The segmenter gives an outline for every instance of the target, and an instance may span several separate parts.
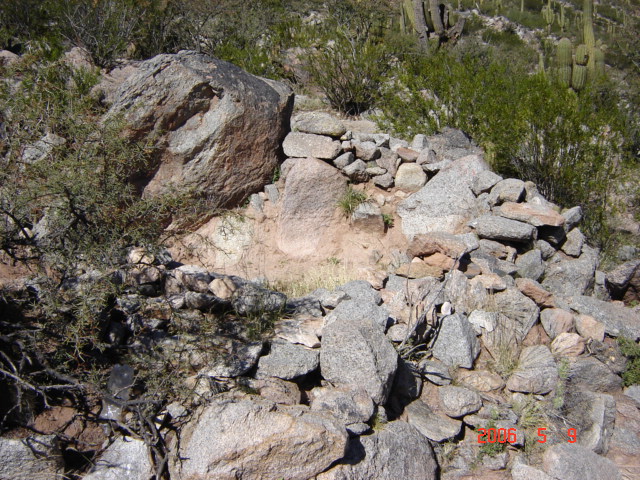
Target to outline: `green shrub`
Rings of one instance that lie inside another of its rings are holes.
[[[351,216],[358,206],[367,200],[367,196],[364,192],[360,192],[354,189],[350,186],[348,186],[346,191],[337,204],[342,211],[346,217],[350,218]]]
[[[625,386],[640,384],[640,345],[631,339],[623,337],[619,337],[618,342],[621,352],[627,359],[627,364],[622,376]]]

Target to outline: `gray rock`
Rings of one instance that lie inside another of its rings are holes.
[[[281,203],[281,208],[278,218],[278,248],[288,255],[295,256],[302,256],[314,253],[321,244],[324,235],[330,231],[336,208],[336,204],[346,191],[346,180],[340,172],[324,162],[316,159],[309,159],[296,162],[288,173]]]
[[[518,275],[523,278],[528,278],[536,281],[541,277],[544,272],[545,268],[543,264],[541,251],[536,248],[518,256],[516,260],[516,264],[518,267]]]
[[[388,148],[395,152],[398,148],[404,147],[405,148],[409,148],[410,144],[405,140],[400,139],[393,137],[391,137],[389,142],[389,146]]]
[[[609,449],[610,440],[613,433],[616,413],[616,402],[611,395],[576,390],[566,391],[563,409],[564,413],[560,428],[565,424],[569,424],[578,431],[577,440],[579,444],[598,454],[606,454]]]
[[[468,368],[472,368],[474,362],[480,351],[480,344],[471,325],[465,316],[459,313],[445,317],[441,321],[441,326],[432,349],[433,356],[447,365]]]
[[[308,295],[306,296],[287,300],[286,305],[286,313],[293,316],[301,316],[322,317],[324,312],[319,299],[313,295]]]
[[[380,305],[382,303],[382,299],[379,293],[373,288],[369,282],[362,280],[356,280],[347,283],[336,288],[337,291],[341,291],[346,293],[350,299],[357,300],[361,300],[366,302],[370,302],[376,305]]]
[[[285,295],[279,292],[272,291],[252,284],[248,284],[235,291],[232,304],[237,313],[244,316],[257,315],[282,311],[286,304],[287,299]]]
[[[279,162],[278,153],[288,125],[293,102],[293,91],[283,83],[256,77],[229,63],[194,52],[183,51],[176,54],[163,54],[139,63],[133,73],[123,81],[113,96],[114,102],[107,114],[106,118],[115,118],[122,114],[128,127],[126,133],[132,138],[137,139],[156,134],[154,157],[160,165],[151,171],[152,177],[145,187],[145,195],[161,194],[177,188],[181,191],[194,189],[214,202],[213,207],[233,206],[252,193],[261,189]]]
[[[556,249],[550,244],[544,240],[539,239],[535,243],[535,248],[541,251],[542,257],[545,261],[552,257],[556,253]]]
[[[180,442],[170,463],[171,478],[182,480],[192,479],[279,478],[306,480],[320,473],[344,455],[348,436],[341,422],[326,413],[312,412],[306,406],[284,406],[256,397],[244,397],[231,394],[223,394],[215,397],[181,431]]]
[[[279,193],[278,188],[275,184],[269,184],[264,187],[264,190],[267,195],[267,197],[271,203],[275,204],[278,202],[279,198]]]
[[[529,224],[492,215],[484,215],[474,220],[471,224],[480,238],[487,238],[496,240],[520,242],[529,242],[535,239],[536,229]]]
[[[637,385],[632,385],[625,388],[623,393],[627,396],[635,401],[636,405],[640,408],[640,385],[635,384]]]
[[[563,241],[566,237],[566,232],[564,227],[543,226],[538,228],[538,239],[543,240],[547,242],[557,248]]]
[[[367,166],[365,162],[359,159],[358,159],[343,168],[343,173],[352,181],[356,183],[363,182],[368,179],[368,175],[366,171]]]
[[[413,149],[417,151],[421,151],[429,147],[429,142],[427,137],[423,134],[416,134],[414,137],[410,146]]]
[[[517,288],[509,287],[504,292],[500,292],[494,295],[493,302],[494,308],[503,315],[515,322],[514,328],[517,341],[520,342],[525,338],[529,331],[537,321],[539,317],[539,309],[533,301],[520,292]]]
[[[344,125],[341,121],[329,114],[324,112],[304,112],[296,115],[291,119],[292,129],[300,132],[321,135],[325,135],[333,137],[340,137],[346,133],[346,129]]]
[[[501,277],[508,275],[513,275],[517,273],[518,268],[514,262],[499,259],[490,254],[485,253],[480,250],[472,253],[470,257],[471,261],[481,269],[483,274],[495,274]]]
[[[545,472],[554,478],[565,480],[600,480],[604,479],[615,480],[621,480],[622,478],[616,465],[608,459],[602,457],[582,446],[574,444],[562,443],[549,447],[545,452],[543,458]]]
[[[99,458],[89,474],[83,477],[83,480],[118,480],[125,478],[132,480],[147,480],[156,473],[151,461],[147,445],[140,439],[118,437],[105,451]]]
[[[337,157],[341,149],[341,145],[339,141],[334,140],[329,137],[305,133],[294,132],[290,132],[284,140],[282,146],[284,152],[288,157],[303,158],[314,158],[332,160]]]
[[[441,442],[457,436],[461,429],[463,422],[435,414],[426,403],[419,399],[406,406],[405,410],[406,422],[413,426],[423,435],[430,440],[437,442]]]
[[[354,141],[353,144],[354,144],[356,157],[366,162],[370,161],[375,160],[380,157],[381,153],[378,146],[374,142],[370,141],[366,141],[362,142],[358,141]]]
[[[371,233],[383,233],[385,228],[380,208],[375,204],[371,202],[364,202],[357,206],[351,216],[352,225],[358,229],[367,231]]]
[[[57,438],[53,435],[35,435],[20,440],[16,439],[0,438],[0,478],[8,480],[33,480],[39,478],[57,478],[63,476],[64,464]]]
[[[344,459],[337,466],[317,476],[317,480],[360,480],[365,479],[388,480],[435,480],[438,476],[438,467],[436,459],[429,441],[413,427],[402,421],[395,421],[387,423],[384,428],[370,435],[351,440]]]
[[[298,405],[301,401],[301,393],[297,383],[285,381],[275,377],[271,377],[263,379],[253,379],[244,377],[242,380],[247,382],[247,386],[258,391],[260,396],[268,400],[278,404],[289,405]]]
[[[494,186],[503,179],[502,177],[489,170],[486,170],[479,173],[473,180],[471,186],[472,190],[475,195],[480,195],[481,193],[490,191]]]
[[[469,186],[470,180],[476,173],[488,169],[481,157],[473,155],[458,160],[442,170],[436,175],[420,190],[406,198],[398,207],[397,211],[402,220],[402,231],[407,236],[436,231],[442,231],[456,234],[475,213],[477,205],[475,197]]]
[[[628,308],[622,305],[615,303],[602,301],[592,297],[582,296],[568,297],[567,301],[571,308],[581,314],[589,315],[605,325],[605,333],[613,337],[624,336],[635,339],[640,338],[640,313],[636,309]]]
[[[324,328],[320,358],[322,376],[328,381],[336,384],[349,385],[357,387],[364,387],[376,404],[384,404],[388,398],[397,366],[398,356],[390,341],[385,336],[382,328],[371,319],[345,319],[338,317],[334,322]]]
[[[386,174],[386,170],[384,168],[377,166],[368,166],[365,171],[370,177],[377,177]]]
[[[437,162],[429,163],[424,163],[420,164],[425,172],[429,174],[435,174],[451,165],[453,161],[448,159]]]
[[[640,268],[640,260],[632,260],[624,263],[606,274],[606,281],[609,287],[617,291],[624,290],[629,284],[637,270]]]
[[[542,345],[527,347],[521,352],[517,368],[513,373],[508,380],[506,385],[509,390],[518,392],[540,394],[548,394],[554,387],[558,380],[558,374],[555,361],[552,354],[546,346]]]
[[[420,153],[416,161],[417,164],[422,166],[427,165],[433,165],[437,163],[437,155],[435,151],[429,148],[424,148]]]
[[[189,309],[194,309],[202,311],[208,311],[217,306],[220,306],[224,304],[215,296],[211,294],[206,293],[186,292],[184,296],[184,306]]]
[[[519,202],[524,199],[525,191],[525,185],[523,181],[518,179],[509,178],[500,181],[491,189],[490,198],[490,203],[493,205],[500,204],[504,202]]]
[[[303,318],[281,319],[276,322],[274,330],[277,336],[291,343],[295,343],[303,345],[310,348],[316,348],[320,346],[320,342],[319,338],[323,327],[324,320],[321,318]]]
[[[542,309],[540,316],[541,323],[545,331],[550,338],[554,339],[561,333],[570,332],[574,327],[575,322],[574,317],[571,313],[562,309],[552,308]]]
[[[264,201],[260,196],[259,194],[252,194],[249,199],[250,205],[258,212],[263,212],[264,206]]]
[[[585,245],[581,256],[577,259],[561,258],[561,254],[557,254],[550,260],[541,283],[544,288],[557,295],[565,297],[569,297],[575,295],[583,295],[591,292],[593,288],[595,272],[597,268],[599,260],[597,251]]]
[[[387,172],[393,176],[395,176],[397,172],[398,166],[400,165],[401,161],[398,155],[394,152],[388,149],[380,148],[380,158],[376,159],[376,163],[382,168],[384,168]]]
[[[622,386],[622,379],[611,371],[607,366],[595,358],[591,357],[578,357],[574,359],[569,359],[570,365],[570,371],[568,381],[568,388],[573,390],[578,389],[590,390],[595,392],[612,393],[619,391]]]
[[[554,479],[542,471],[527,465],[520,463],[515,463],[511,470],[512,480],[554,480]]]
[[[388,189],[394,186],[394,180],[393,176],[389,173],[384,173],[386,174],[374,176],[372,179],[374,185],[378,186],[384,189]]]
[[[291,380],[309,373],[317,369],[319,365],[319,349],[310,349],[301,345],[297,345],[281,340],[274,340],[271,345],[271,349],[268,355],[261,357],[258,363],[258,369],[256,374],[256,378],[276,377],[285,380]]]
[[[571,230],[576,226],[577,226],[582,219],[583,215],[582,208],[579,206],[577,206],[562,212],[562,215],[565,219],[565,224],[564,226],[567,232]]]
[[[354,388],[316,387],[310,393],[311,400],[310,405],[312,411],[329,411],[334,416],[346,425],[364,422],[368,422],[374,414],[374,405],[368,393],[363,388]]]
[[[482,399],[478,394],[466,388],[451,385],[439,388],[438,391],[444,411],[448,416],[456,418],[465,416],[465,415],[477,412],[482,406]]]
[[[577,227],[569,231],[564,242],[561,247],[562,251],[568,255],[574,257],[579,257],[581,254],[583,246],[586,240],[585,236],[582,233]]]
[[[218,353],[215,357],[211,365],[207,366],[205,374],[212,377],[237,377],[243,375],[253,368],[257,363],[263,350],[263,346],[262,342],[253,342],[247,343],[219,336],[216,340],[216,345]]]
[[[343,169],[355,161],[355,157],[353,153],[349,152],[345,152],[337,157],[333,161],[334,166],[339,169]]]
[[[425,379],[437,385],[448,385],[452,382],[452,377],[447,366],[440,362],[435,361],[425,360],[420,363],[420,369]]]
[[[427,177],[421,166],[414,163],[402,163],[399,167],[395,177],[395,186],[399,189],[406,191],[417,191],[426,184]]]

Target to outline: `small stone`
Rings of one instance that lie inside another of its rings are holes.
[[[457,436],[461,429],[462,425],[461,421],[438,415],[433,412],[426,403],[418,399],[408,405],[405,409],[405,415],[409,424],[414,426],[422,435],[435,442],[441,442]]]
[[[421,151],[429,146],[429,142],[427,137],[423,134],[416,134],[413,139],[411,144],[411,148],[417,151]]]
[[[279,194],[278,187],[274,184],[269,184],[264,187],[264,191],[266,194],[268,199],[272,204],[276,204],[278,202],[279,198]]]
[[[346,167],[355,161],[355,157],[353,153],[349,152],[347,152],[340,155],[332,161],[335,167],[343,170]]]
[[[575,228],[573,230],[569,231],[563,244],[562,245],[561,250],[570,256],[575,257],[579,257],[581,254],[583,246],[586,240],[584,236],[579,229]]]
[[[357,228],[372,233],[379,234],[383,233],[385,228],[383,218],[379,207],[371,202],[364,202],[357,206],[351,217],[352,225]]]
[[[570,356],[575,357],[583,353],[585,346],[584,340],[579,334],[563,332],[563,333],[558,334],[551,344],[551,352],[555,355]]]
[[[394,180],[393,176],[389,173],[384,173],[386,174],[374,176],[372,179],[374,185],[378,186],[382,188],[387,189],[391,188],[394,184]]]
[[[447,385],[451,383],[452,379],[451,375],[449,372],[449,367],[440,362],[429,360],[423,360],[419,365],[421,371],[425,379],[436,385]]]
[[[276,377],[285,380],[291,380],[309,373],[317,369],[319,365],[319,351],[308,348],[300,345],[296,345],[283,340],[274,340],[271,345],[271,349],[269,354],[260,358],[256,375],[256,378]]]
[[[413,279],[419,278],[432,277],[439,279],[444,278],[444,272],[442,268],[435,266],[429,265],[422,261],[413,262],[400,266],[395,273],[396,275]]]
[[[525,295],[530,298],[540,307],[555,307],[556,303],[552,294],[546,290],[537,282],[528,278],[518,278],[515,282],[518,289]]]
[[[486,170],[479,173],[473,180],[471,187],[473,192],[476,196],[481,194],[481,193],[490,191],[492,187],[502,180],[502,177],[489,170]]]
[[[540,250],[533,249],[517,257],[515,264],[518,268],[518,275],[523,278],[527,278],[536,281],[543,275],[545,268]]]
[[[400,158],[404,162],[411,163],[416,161],[419,155],[419,152],[409,148],[405,148],[401,147],[396,150],[396,152]]]
[[[348,178],[354,182],[362,182],[367,180],[368,176],[366,172],[366,165],[363,160],[358,159],[343,168],[343,172]]]
[[[576,331],[584,338],[594,340],[601,342],[604,340],[605,332],[605,327],[603,323],[597,321],[596,319],[589,315],[580,314],[575,317],[575,323]]]
[[[363,142],[355,141],[354,144],[356,157],[366,162],[379,158],[381,154],[379,149],[374,142],[368,141]]]
[[[540,319],[545,331],[551,339],[555,339],[559,334],[571,331],[574,326],[574,318],[572,314],[566,310],[555,308],[548,308],[541,311]]]
[[[406,191],[417,191],[425,185],[427,177],[422,168],[418,165],[410,163],[404,163],[399,167],[395,177],[395,186],[400,189]]]
[[[566,231],[569,231],[579,224],[582,219],[583,215],[582,209],[579,205],[563,212],[562,215],[565,219],[565,227]]]
[[[551,208],[544,206],[528,203],[520,203],[506,202],[496,210],[498,214],[506,218],[525,222],[537,227],[546,226],[554,226],[556,227],[564,225],[565,221],[564,217]]]
[[[482,399],[478,394],[464,387],[452,386],[442,386],[438,391],[444,411],[448,416],[455,418],[463,417],[468,414],[477,412],[482,406]]]
[[[470,371],[460,370],[458,374],[458,381],[465,385],[482,392],[489,392],[502,389],[505,385],[505,383],[499,375],[485,370],[472,370]]]
[[[490,204],[497,205],[506,202],[520,202],[524,198],[525,192],[525,185],[522,180],[509,178],[499,181],[492,189],[490,195]]]

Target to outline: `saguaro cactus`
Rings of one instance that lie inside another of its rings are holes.
[[[461,17],[453,27],[450,23],[449,18],[450,7],[439,0],[404,0],[402,8],[402,13],[403,27],[407,33],[410,31],[416,33],[422,44],[426,45],[428,39],[433,38],[437,39],[439,44],[452,40],[456,40],[462,33],[464,25],[464,18]]]
[[[596,44],[593,25],[593,0],[584,0],[583,5],[583,42],[588,51],[587,72],[590,79],[594,79],[604,72],[604,53],[598,44]]]
[[[544,19],[547,24],[548,33],[550,33],[551,27],[553,25],[555,17],[554,11],[552,5],[552,1],[548,0],[548,3],[542,9],[542,14]]]

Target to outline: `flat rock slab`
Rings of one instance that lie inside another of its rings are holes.
[[[493,215],[483,215],[475,220],[470,224],[481,238],[485,238],[502,241],[525,242],[529,242],[535,239],[536,229],[532,225],[525,223]]]
[[[285,138],[282,145],[284,152],[288,157],[303,158],[310,157],[320,159],[332,160],[337,157],[340,152],[341,148],[340,142],[326,136],[306,133],[295,132],[291,132]]]
[[[324,112],[303,112],[294,116],[291,121],[292,129],[300,132],[335,137],[339,137],[346,133],[346,127],[340,120],[329,114]]]
[[[605,325],[605,332],[609,335],[615,337],[622,335],[632,338],[640,338],[640,312],[634,309],[628,308],[620,304],[602,301],[592,297],[584,296],[573,296],[567,299],[571,308],[581,314],[589,315]]]
[[[376,404],[384,404],[388,398],[398,363],[398,355],[392,344],[385,335],[382,327],[370,319],[351,319],[339,316],[334,322],[324,328],[320,358],[322,376],[326,380],[334,384],[358,387],[363,387],[369,394]]]
[[[263,348],[262,342],[253,342],[247,343],[234,339],[222,337],[218,337],[216,340],[217,347],[216,354],[212,363],[205,369],[206,375],[213,377],[235,377],[243,375],[253,368],[257,363]]]
[[[310,393],[312,411],[329,411],[337,418],[343,421],[345,425],[364,422],[368,422],[374,414],[374,404],[366,391],[362,388],[334,387],[316,387]]]
[[[432,411],[428,405],[421,400],[416,400],[405,407],[405,415],[408,423],[413,426],[423,435],[430,440],[437,442],[441,442],[454,437],[458,435],[462,426],[462,422],[451,418],[438,415]]]
[[[562,443],[551,446],[545,452],[543,458],[545,472],[554,478],[565,480],[621,480],[622,478],[618,469],[614,463],[607,459],[598,455],[587,448],[574,444],[566,444]]]
[[[604,364],[595,358],[591,357],[579,357],[570,359],[570,369],[568,381],[568,388],[575,389],[582,389],[597,392],[614,393],[622,388],[622,378],[614,373]]]
[[[560,214],[551,208],[546,206],[532,203],[522,203],[506,202],[496,210],[499,215],[509,219],[515,220],[531,224],[536,227],[545,226],[562,226],[565,222],[565,218]]]
[[[260,358],[256,375],[256,378],[276,377],[285,380],[290,380],[307,374],[317,369],[319,365],[319,349],[310,349],[301,345],[292,344],[284,340],[275,340],[271,345],[271,349],[269,354]]]
[[[542,345],[527,347],[522,351],[520,356],[517,369],[513,373],[508,380],[506,385],[509,390],[526,393],[543,394],[549,393],[554,387],[558,380],[558,376],[556,364],[552,354],[546,346]]]
[[[308,480],[328,468],[333,462],[343,457],[347,442],[347,434],[341,422],[326,413],[312,412],[305,406],[284,406],[256,397],[244,397],[231,394],[223,394],[216,397],[194,417],[182,430],[178,451],[170,465],[171,478],[179,480],[234,480],[238,478],[281,478],[301,480]]]
[[[336,211],[336,204],[346,190],[346,179],[339,171],[320,160],[314,159],[304,159],[296,161],[288,172],[285,187],[281,201],[281,210],[277,221],[278,233],[278,248],[288,255],[299,257],[314,253],[321,244],[324,234],[329,231]]]
[[[153,476],[155,471],[150,458],[149,447],[141,440],[118,437],[105,451],[96,462],[90,473],[82,478],[85,480],[118,480],[125,478],[132,480],[146,480]]]
[[[459,258],[466,253],[469,249],[463,239],[456,235],[445,232],[434,231],[429,233],[416,235],[411,239],[407,252],[410,257],[423,256],[429,256],[438,253],[445,255],[454,259]]]

